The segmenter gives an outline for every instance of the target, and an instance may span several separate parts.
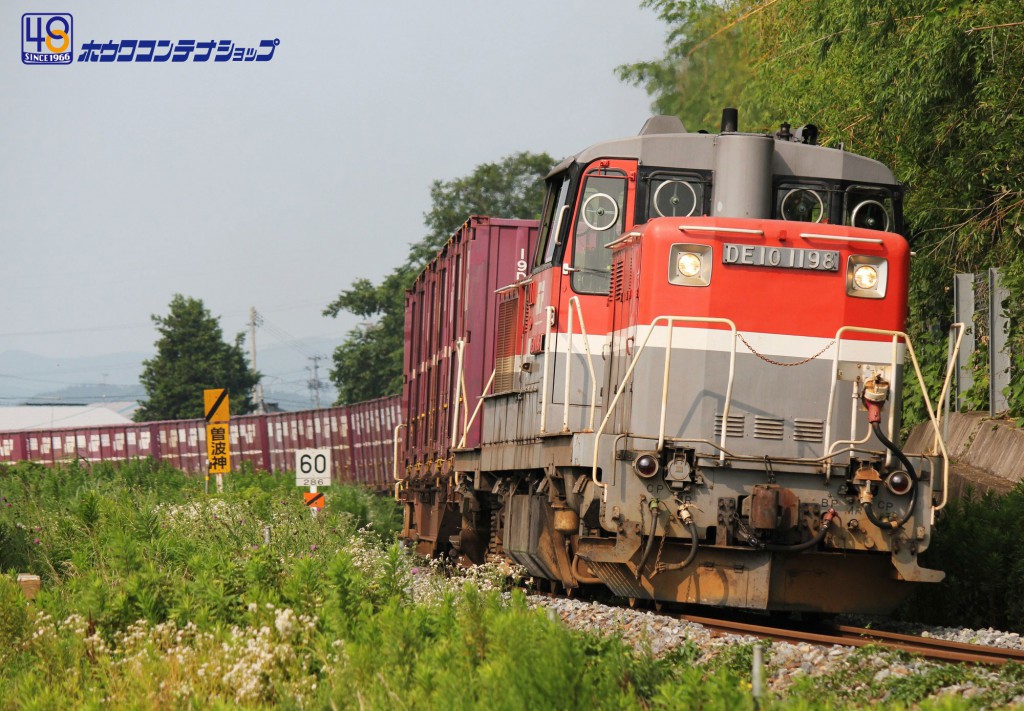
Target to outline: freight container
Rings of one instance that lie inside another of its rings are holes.
[[[329,448],[332,453],[332,483],[361,483],[378,490],[390,489],[392,478],[394,429],[401,421],[401,398],[394,396],[351,405],[317,410],[231,417],[229,425],[232,470],[237,472],[246,461],[257,471],[294,472],[296,450]],[[0,463],[32,461],[48,465],[78,461],[87,463],[152,458],[192,474],[204,474],[207,468],[206,423],[202,418],[119,425],[20,431],[0,433]]]
[[[394,450],[394,430],[401,420],[400,400],[397,396],[368,401],[347,406],[349,417],[349,438],[352,468],[352,480],[378,490],[389,488],[392,477]]]
[[[472,415],[488,384],[495,366],[497,290],[527,277],[537,233],[537,221],[501,219],[473,216],[464,223],[422,272],[406,295],[403,411],[406,415],[402,479],[425,479],[451,473],[451,449],[478,446],[481,436],[481,418]]]

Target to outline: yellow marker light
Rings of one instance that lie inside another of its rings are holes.
[[[680,274],[685,277],[696,277],[701,273],[702,267],[702,261],[700,256],[696,254],[688,252],[680,253],[677,259],[677,267]]]
[[[867,290],[874,289],[878,283],[878,271],[873,265],[862,264],[855,269],[853,276],[854,284],[860,289]]]

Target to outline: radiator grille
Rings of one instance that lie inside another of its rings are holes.
[[[794,421],[795,429],[793,439],[799,441],[822,443],[824,438],[824,422],[820,420],[796,418]]]
[[[613,300],[621,302],[624,297],[624,288],[623,279],[624,265],[622,259],[615,259],[612,264],[611,287],[611,292]]]
[[[728,418],[727,437],[732,438],[739,438],[745,436],[745,415],[741,414],[734,415],[730,414]],[[715,436],[721,436],[722,426],[722,414],[716,414],[715,419]]]
[[[782,440],[784,436],[784,422],[782,419],[762,416],[755,416],[754,433],[754,438],[777,440]]]
[[[507,392],[513,389],[516,339],[516,317],[518,313],[519,294],[515,292],[498,305],[496,357],[494,388],[495,393]]]

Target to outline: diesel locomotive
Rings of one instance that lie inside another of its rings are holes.
[[[938,582],[944,573],[919,566],[918,557],[929,545],[935,512],[945,506],[948,466],[939,420],[922,382],[934,436],[930,452],[903,452],[898,444],[901,384],[922,374],[906,329],[910,248],[903,234],[902,187],[885,165],[839,148],[817,145],[817,127],[783,125],[775,134],[739,132],[735,110],[725,110],[720,133],[688,132],[676,117],[652,117],[636,137],[599,143],[563,161],[550,172],[539,223],[471,218],[407,294],[405,419],[396,436],[395,492],[405,509],[403,535],[422,553],[477,563],[502,555],[521,565],[535,578],[566,589],[600,585],[625,598],[779,611],[884,613],[896,606],[917,583]]]

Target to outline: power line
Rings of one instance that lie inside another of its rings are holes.
[[[323,385],[318,376],[318,367],[319,361],[323,359],[323,356],[315,355],[309,358],[313,364],[310,368],[311,374],[310,380],[308,381],[312,399],[316,409],[320,409],[320,391]]]
[[[71,333],[88,333],[104,331],[126,330],[147,327],[152,327],[152,323],[147,324],[126,324],[114,326],[101,327],[79,328],[55,330],[16,332],[0,333],[0,337],[40,336],[41,335],[63,335]]]
[[[253,305],[250,309],[250,334],[251,368],[253,373],[257,372],[256,351],[256,327],[264,322],[262,316],[257,313]],[[256,406],[256,412],[262,414],[266,412],[261,379],[256,381],[253,394]]]
[[[265,313],[261,312],[262,322],[261,327],[280,341],[308,358],[315,355],[323,357],[323,352],[301,345],[305,339],[298,338],[293,335],[267,318]]]

